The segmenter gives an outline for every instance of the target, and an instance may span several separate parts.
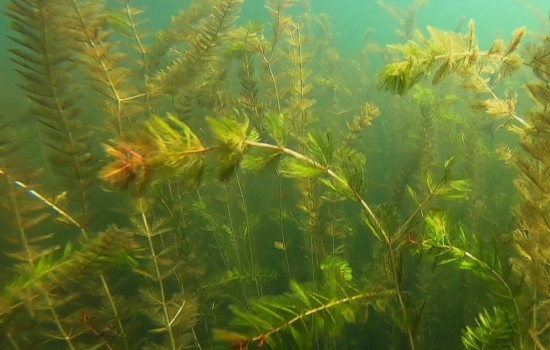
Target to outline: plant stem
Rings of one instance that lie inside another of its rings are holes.
[[[291,278],[291,273],[288,255],[287,249],[287,245],[285,237],[283,218],[283,210],[282,187],[282,183],[281,176],[278,172],[277,174],[279,191],[279,224],[281,237],[286,264],[289,281]]]
[[[283,324],[267,332],[249,339],[238,345],[245,346],[257,342],[263,343],[266,339],[297,322],[303,322],[304,318],[337,306],[343,304],[352,302],[360,299],[369,298],[375,299],[377,298],[388,297],[394,294],[394,291],[390,291],[363,293],[332,301],[328,303],[299,314],[294,317]]]
[[[250,265],[252,272],[253,276],[255,275],[257,270],[253,250],[252,231],[249,222],[248,212],[246,202],[238,173],[236,175],[237,184],[239,189],[245,220],[246,226],[245,235],[247,236],[250,259]],[[262,295],[259,284],[258,279],[254,276],[254,280],[258,295],[258,297]]]
[[[277,81],[271,64],[271,60],[266,57],[265,49],[264,49],[263,45],[260,41],[260,39],[256,39],[258,40],[257,47],[258,45],[257,52],[256,52],[264,62],[265,66],[269,73],[270,80],[273,85],[273,92],[277,105],[277,112],[280,113],[281,111],[281,105],[278,86],[277,85]]]
[[[71,338],[70,334],[66,331],[62,324],[58,314],[47,290],[40,288],[42,291],[47,303],[48,307],[48,308],[51,312],[53,316],[58,329],[60,332],[62,336],[62,338],[67,344],[71,350],[75,350],[77,349],[74,345]]]
[[[415,349],[414,339],[409,324],[409,319],[407,310],[403,299],[401,290],[397,276],[397,266],[393,250],[392,242],[389,235],[383,227],[379,219],[370,207],[361,196],[351,187],[347,181],[338,175],[332,170],[326,166],[300,153],[282,146],[244,140],[245,144],[251,146],[275,150],[289,155],[312,165],[326,173],[330,177],[339,182],[349,190],[350,190],[366,212],[370,220],[374,223],[374,227],[379,233],[387,247],[393,281],[395,290],[407,330],[407,334],[411,350]]]
[[[324,172],[329,176],[343,185],[353,193],[357,200],[361,205],[375,225],[384,239],[385,242],[390,243],[389,236],[382,226],[380,221],[368,204],[364,200],[348,183],[346,180],[337,175],[334,171],[320,163],[300,153],[282,146],[280,146],[264,143],[245,140],[244,143],[250,146],[275,150],[289,155],[295,158],[303,161],[316,167]]]
[[[161,274],[156,253],[152,239],[153,233],[150,228],[147,217],[145,213],[145,206],[143,198],[139,198],[139,205],[141,217],[147,238],[152,262],[155,269],[156,277],[158,285],[162,306],[165,322],[166,331],[167,331],[169,335],[170,343],[172,350],[176,350],[177,348],[171,325],[171,319],[168,312],[162,274]]]
[[[231,237],[233,244],[236,257],[237,261],[237,265],[240,273],[243,273],[245,270],[240,258],[239,247],[235,233],[235,230],[232,217],[231,210],[229,203],[229,197],[226,184],[223,184],[224,188],[225,198],[226,207],[228,215],[229,223],[229,228]],[[241,285],[245,302],[247,306],[249,305],[248,300],[246,289],[244,284],[241,280]]]
[[[132,37],[136,42],[139,54],[141,55],[141,57],[143,68],[143,86],[146,87],[147,85],[147,75],[149,72],[147,57],[147,50],[143,43],[141,38],[137,30],[137,26],[135,21],[133,12],[130,6],[130,0],[124,0],[125,6],[125,10],[128,20],[128,25],[130,26],[132,33]],[[151,105],[151,101],[149,93],[138,94],[145,97],[145,103],[146,103],[149,116],[151,116],[153,112],[153,109]]]
[[[477,73],[475,73],[475,75],[480,84],[482,84],[489,94],[496,100],[500,102],[502,101],[487,84],[485,80]],[[531,125],[528,123],[516,113],[513,111],[509,111],[509,116],[519,122],[519,123],[523,125],[523,127],[527,129],[531,128]]]
[[[430,244],[427,248],[432,248],[434,247],[445,250],[453,252],[455,256],[460,256],[474,261],[477,265],[490,272],[499,283],[504,287],[508,294],[513,304],[514,308],[515,315],[518,323],[518,328],[521,317],[520,310],[513,292],[509,285],[499,273],[486,263],[475,256],[469,252],[450,244]],[[518,336],[518,341],[521,347],[523,343],[523,339],[520,328],[517,332]]]

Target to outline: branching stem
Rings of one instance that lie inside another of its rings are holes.
[[[152,238],[154,234],[151,230],[145,211],[145,206],[144,199],[140,197],[139,202],[139,208],[143,225],[148,242],[151,256],[151,260],[154,266],[156,276],[155,276],[158,283],[159,292],[161,300],[162,305],[162,309],[164,316],[166,331],[168,332],[170,341],[170,346],[172,350],[179,349],[176,345],[171,323],[172,319],[169,315],[167,307],[166,298],[162,274],[161,273],[157,255],[153,242]]]
[[[382,226],[380,220],[358,192],[350,186],[348,182],[337,174],[331,169],[324,165],[300,153],[282,146],[244,140],[245,144],[251,146],[275,150],[289,155],[295,158],[303,161],[321,170],[329,176],[343,185],[347,189],[352,192],[356,199],[361,205],[374,225],[374,227],[382,238],[387,247],[388,251],[393,283],[394,283],[395,290],[407,329],[407,333],[411,350],[415,349],[414,341],[411,328],[409,326],[409,319],[407,309],[405,305],[401,290],[397,276],[397,265],[393,250],[392,242],[389,235]]]
[[[256,342],[260,343],[257,347],[261,347],[268,338],[290,326],[297,322],[303,321],[305,318],[323,311],[330,309],[339,305],[349,303],[360,299],[369,298],[387,297],[392,296],[395,292],[390,290],[390,291],[379,292],[363,293],[339,299],[306,311],[297,315],[285,323],[267,332],[244,341],[237,345],[245,347]]]

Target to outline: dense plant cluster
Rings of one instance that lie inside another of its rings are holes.
[[[426,35],[416,27],[415,16],[427,2],[418,0],[407,10],[379,2],[399,22],[401,43],[381,48],[369,42],[356,56],[342,57],[335,46],[329,17],[311,12],[310,1],[266,0],[269,23],[246,23],[238,18],[244,0],[195,0],[174,16],[168,26],[148,36],[141,21],[148,16],[127,0],[10,0],[4,12],[11,22],[9,55],[19,79],[14,86],[26,99],[26,106],[10,106],[0,113],[0,348],[5,349],[365,349],[545,349],[549,347],[549,278],[550,112],[550,39],[526,40],[526,27],[515,30],[507,43],[498,38],[488,49],[479,46],[473,20],[464,34],[429,27]],[[388,61],[371,82],[370,59],[381,52]],[[517,113],[520,99],[530,112]],[[523,82],[519,76],[533,71],[535,75]]]

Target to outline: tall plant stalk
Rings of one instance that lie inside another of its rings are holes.
[[[167,306],[166,293],[163,281],[164,279],[159,266],[157,253],[153,241],[154,234],[149,224],[148,219],[146,214],[147,206],[145,203],[145,199],[139,197],[138,201],[139,205],[139,213],[147,240],[149,251],[154,269],[155,276],[160,297],[161,306],[164,319],[164,326],[169,336],[170,348],[173,350],[179,349],[174,336],[174,331],[172,327],[173,320],[168,311]]]

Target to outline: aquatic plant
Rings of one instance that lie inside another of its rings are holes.
[[[534,344],[534,348],[541,349],[549,345],[544,339],[547,329],[547,320],[544,309],[548,298],[547,288],[543,281],[548,272],[545,266],[546,258],[544,252],[547,248],[547,226],[546,222],[547,204],[545,199],[548,186],[546,175],[548,171],[547,152],[548,137],[547,132],[548,115],[545,107],[549,102],[546,85],[548,80],[547,72],[549,63],[546,57],[549,49],[547,40],[541,43],[529,45],[527,49],[526,64],[532,68],[538,79],[529,83],[526,87],[535,105],[528,118],[530,127],[518,130],[522,138],[521,145],[524,151],[515,153],[510,161],[519,169],[520,176],[515,182],[523,198],[521,205],[517,209],[517,215],[521,225],[514,233],[514,239],[518,255],[514,265],[525,277],[527,282],[530,286],[531,318],[528,322],[528,334]]]
[[[476,329],[467,327],[462,339],[466,348],[511,348],[515,345],[521,348],[530,346],[539,350],[546,346],[541,336],[547,329],[539,323],[544,314],[545,287],[541,286],[539,281],[544,280],[545,270],[541,265],[539,252],[545,250],[540,228],[546,233],[546,226],[540,220],[545,210],[541,200],[546,187],[544,177],[546,170],[544,151],[546,118],[544,110],[547,95],[545,91],[547,45],[530,43],[525,52],[525,58],[521,58],[516,52],[525,32],[524,28],[516,30],[507,46],[497,40],[489,51],[480,52],[475,43],[474,25],[470,23],[470,33],[466,36],[457,36],[453,33],[444,33],[430,28],[433,41],[426,41],[426,47],[420,50],[419,57],[411,48],[414,43],[408,46],[394,47],[406,55],[408,63],[403,62],[389,64],[380,74],[381,86],[397,93],[403,93],[435,70],[433,82],[437,83],[449,73],[456,72],[465,82],[464,87],[479,92],[491,94],[491,99],[480,101],[474,105],[491,115],[506,116],[520,125],[509,128],[522,136],[522,146],[525,151],[514,153],[507,147],[501,149],[503,159],[517,166],[521,175],[516,182],[524,201],[516,211],[521,226],[513,234],[515,253],[505,261],[497,255],[491,259],[492,265],[484,263],[469,252],[459,250],[457,257],[470,259],[477,265],[491,274],[493,279],[504,287],[506,295],[504,301],[512,302],[514,315],[495,307],[492,315],[487,311],[480,313]],[[516,97],[509,93],[503,100],[494,93],[496,85],[519,68],[522,64],[532,67],[538,79],[525,85],[532,98],[537,105],[526,120],[515,112]],[[531,309],[531,318],[523,318],[520,309]],[[459,55],[467,57],[454,61],[456,52],[450,49],[461,47]],[[497,66],[486,70],[492,58],[497,58]],[[517,280],[517,286],[509,285],[508,278]],[[448,245],[446,251],[452,253],[456,248]],[[446,48],[445,54],[438,54],[438,50]],[[483,78],[483,72],[489,72],[488,78]],[[415,74],[423,69],[428,73]],[[445,41],[448,46],[441,46]],[[480,61],[479,57],[487,57]],[[443,62],[438,66],[440,58]],[[524,280],[528,286],[524,288]],[[417,60],[421,56],[426,58]]]
[[[466,348],[546,348],[548,322],[547,257],[547,119],[548,41],[536,42],[519,52],[526,29],[517,29],[507,45],[498,39],[486,52],[478,47],[473,21],[466,35],[429,28],[429,38],[416,28],[415,15],[427,2],[417,0],[407,11],[379,2],[392,15],[406,13],[398,35],[407,43],[389,46],[385,57],[392,60],[378,73],[379,87],[397,95],[410,94],[410,99],[395,98],[390,105],[365,92],[376,89],[368,79],[369,46],[358,58],[338,54],[329,17],[308,12],[310,2],[265,1],[270,23],[242,23],[237,19],[243,0],[191,1],[166,27],[149,36],[140,20],[148,14],[125,1],[10,0],[5,11],[12,23],[10,56],[20,80],[15,85],[27,100],[26,110],[1,111],[0,120],[0,204],[1,250],[0,347],[18,349],[159,349],[278,348],[307,349],[444,347],[449,335]],[[499,156],[520,170],[516,185],[523,199],[510,225],[499,214],[510,209],[510,197],[493,187],[484,167],[503,163]],[[516,111],[517,94],[500,90],[499,85],[523,66],[531,66],[538,79],[526,86],[537,107],[522,117]],[[523,151],[502,147],[495,153],[493,119],[481,117],[475,124],[461,108],[465,100],[477,111],[506,118],[503,125],[521,136]],[[449,89],[446,80],[455,74],[473,95]],[[443,318],[452,307],[460,309],[450,323]],[[421,84],[430,76],[440,90]],[[25,124],[15,117],[22,114],[29,115]]]

